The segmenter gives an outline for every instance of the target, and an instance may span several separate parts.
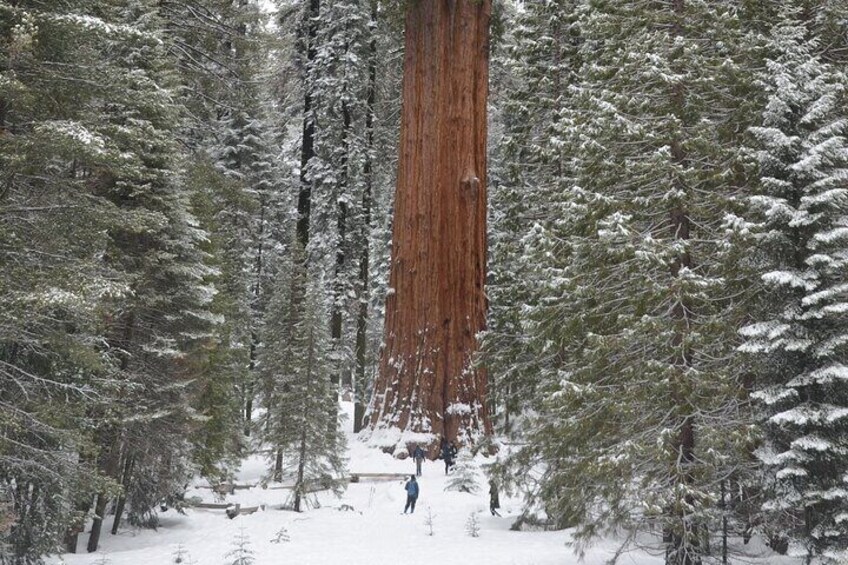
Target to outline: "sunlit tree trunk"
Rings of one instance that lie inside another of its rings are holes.
[[[393,428],[405,431],[421,431],[465,441],[492,431],[486,407],[487,381],[485,371],[470,365],[478,346],[476,336],[485,326],[486,302],[484,292],[486,269],[486,109],[488,89],[488,36],[491,0],[421,0],[407,3],[403,99],[398,179],[396,192],[390,286],[386,306],[385,342],[371,406],[370,423],[374,429]],[[430,454],[439,447],[434,436]]]

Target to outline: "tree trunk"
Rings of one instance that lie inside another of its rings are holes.
[[[338,424],[338,390],[342,379],[341,372],[346,372],[349,368],[341,353],[343,346],[342,340],[343,326],[343,306],[346,301],[345,268],[347,257],[348,203],[343,199],[339,197],[337,213],[337,228],[338,240],[334,272],[332,294],[332,304],[330,318],[331,341],[333,349],[336,353],[334,367],[331,373],[331,385],[337,401],[331,404],[328,420],[328,426],[332,432]],[[351,120],[350,112],[347,103],[342,102],[342,160],[338,183],[339,196],[348,191],[349,179],[348,163],[349,157],[349,139]]]
[[[116,535],[119,529],[126,503],[127,492],[130,486],[132,474],[134,466],[135,456],[128,454],[125,462],[122,481],[123,490],[117,502],[113,524],[111,530],[111,535]]]
[[[112,425],[108,425],[102,432],[101,446],[108,450],[101,454],[100,468],[105,476],[116,480],[120,480],[119,474],[120,456],[122,448],[121,431]],[[110,497],[104,492],[97,493],[92,526],[86,550],[91,553],[96,551],[99,543],[105,511]],[[135,334],[135,311],[128,311],[122,330],[122,335],[117,344],[125,350],[120,357],[120,368],[123,373],[129,368],[130,356],[127,352]]]
[[[727,513],[726,490],[726,481],[722,479],[720,488],[721,492],[720,507],[722,514],[722,541],[721,562],[723,565],[727,565],[728,561],[728,524]]]
[[[283,454],[282,449],[277,449],[275,455],[275,463],[273,477],[273,482],[281,483],[282,481]]]
[[[90,493],[84,492],[79,494],[74,503],[74,510],[77,516],[68,526],[65,532],[63,540],[63,546],[67,553],[76,553],[77,549],[79,534],[83,532],[88,515],[91,508],[93,499]],[[87,461],[85,456],[79,454],[78,459],[79,465],[84,465]]]
[[[81,514],[80,518],[69,525],[65,533],[63,541],[63,545],[66,553],[76,553],[78,543],[79,535],[84,529],[86,518],[91,506],[91,499],[75,503],[75,510]]]
[[[486,302],[483,288],[486,274],[486,109],[488,89],[488,32],[492,0],[420,0],[407,5],[399,170],[396,192],[390,284],[386,305],[385,343],[372,402],[371,426],[375,428],[398,428],[404,431],[427,432],[466,442],[491,431],[486,401],[487,381],[485,370],[471,366],[472,357],[478,348],[476,334],[485,328]],[[431,456],[439,446],[436,436],[430,445]]]
[[[301,505],[302,499],[305,493],[305,471],[307,451],[307,436],[308,430],[307,421],[309,416],[308,413],[312,405],[304,399],[302,409],[302,415],[300,442],[298,453],[299,458],[294,493],[293,511],[301,512]],[[314,377],[312,373],[315,343],[314,340],[314,330],[310,329],[310,333],[308,345],[308,351],[306,375],[308,391],[308,396],[312,399],[313,392],[312,381]]]
[[[87,546],[87,551],[90,553],[97,551],[99,543],[105,511],[109,498],[105,493],[99,493],[97,496],[97,500],[95,505],[93,521]]]
[[[301,151],[300,185],[297,205],[298,217],[296,228],[297,237],[304,250],[308,248],[311,205],[311,184],[307,176],[307,166],[310,160],[315,156],[314,145],[314,119],[312,115],[312,88],[309,75],[317,54],[316,38],[317,34],[318,18],[320,11],[320,0],[308,0],[309,4],[304,14],[304,38],[306,57],[304,100],[303,127]]]
[[[118,480],[119,456],[120,458],[121,442],[117,436],[120,433],[112,429],[105,431],[105,437],[110,437],[112,439],[103,443],[109,446],[108,451],[103,456],[101,467],[103,474],[107,477]],[[87,551],[90,553],[97,551],[102,530],[103,521],[105,517],[106,508],[110,499],[106,492],[99,492],[97,496],[94,511],[94,516],[87,546]]]
[[[337,214],[337,228],[338,240],[334,276],[333,300],[331,316],[331,336],[333,348],[338,351],[342,350],[343,316],[343,309],[346,302],[345,268],[347,260],[348,239],[348,205],[344,198],[339,198]],[[342,105],[342,157],[341,168],[338,183],[338,192],[340,196],[349,191],[349,165],[351,116],[348,103],[343,100]],[[339,384],[350,385],[350,379],[349,368],[346,363],[337,363],[332,375],[333,384],[337,390]],[[331,425],[336,425],[334,417]]]
[[[354,415],[353,429],[355,434],[362,430],[365,413],[364,397],[366,385],[367,330],[369,314],[370,262],[369,251],[373,186],[374,112],[376,100],[376,78],[377,48],[376,31],[372,31],[369,47],[368,82],[365,122],[366,134],[366,154],[363,168],[364,188],[362,199],[363,228],[364,232],[360,249],[358,282],[359,308],[358,312],[355,348],[355,368],[353,377]],[[377,2],[371,1],[371,14],[372,24],[377,22]]]
[[[265,195],[260,193],[260,212],[256,244],[256,255],[253,267],[254,278],[250,304],[251,318],[251,340],[249,348],[249,355],[248,374],[246,386],[244,414],[244,436],[250,436],[252,425],[252,416],[256,382],[256,371],[260,338],[258,328],[261,324],[262,312],[261,306],[264,259],[265,215],[268,206]]]
[[[693,353],[687,344],[694,315],[690,301],[685,295],[678,298],[671,310],[671,321],[674,327],[673,344],[678,350],[673,361],[677,368],[678,389],[673,392],[681,419],[680,430],[674,453],[679,465],[678,474],[674,476],[673,481],[689,486],[693,481],[692,468],[695,462],[695,450],[696,432],[692,414],[694,411],[685,397],[687,372],[692,366]],[[699,526],[690,515],[688,509],[696,505],[692,494],[686,494],[677,514],[670,519],[677,523],[671,541],[669,565],[700,565],[703,552],[698,535]],[[669,211],[669,224],[673,240],[690,240],[692,222],[684,202],[678,202]],[[672,85],[670,95],[673,111],[681,123],[685,123],[686,96],[683,83],[677,82]],[[676,41],[684,35],[685,0],[672,0],[671,7],[676,19],[671,28],[672,41]],[[676,132],[670,142],[671,158],[675,163],[685,167],[687,160],[681,132]],[[689,270],[693,268],[693,261],[689,251],[683,251],[671,265],[672,276],[678,278],[682,269]],[[675,179],[676,186],[682,193],[687,189],[682,180]],[[673,484],[672,489],[680,488],[678,484]]]

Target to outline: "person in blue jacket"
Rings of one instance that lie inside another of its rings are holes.
[[[419,487],[415,475],[411,475],[409,480],[405,483],[405,489],[407,493],[407,499],[405,508],[403,513],[406,514],[408,509],[412,514],[414,511],[419,492]]]

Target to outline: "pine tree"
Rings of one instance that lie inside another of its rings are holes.
[[[130,295],[130,277],[106,264],[115,226],[138,220],[115,207],[106,194],[108,179],[128,174],[141,164],[123,145],[130,131],[102,118],[124,101],[152,111],[155,100],[143,69],[134,75],[135,84],[129,85],[125,57],[156,47],[159,38],[135,21],[130,9],[122,13],[76,3],[43,5],[26,2],[0,5],[2,45],[0,103],[0,155],[4,189],[0,199],[0,238],[5,243],[0,253],[2,300],[0,328],[0,419],[6,432],[0,440],[0,479],[3,490],[14,488],[15,525],[2,533],[15,562],[29,562],[54,549],[64,536],[68,547],[74,547],[93,492],[115,489],[115,478],[100,476],[95,472],[95,413],[109,402],[118,385],[114,375],[119,355],[103,347],[108,321],[105,304]],[[109,43],[123,47],[111,51]]]
[[[556,23],[565,57],[559,76],[567,81],[568,103],[534,126],[539,133],[517,132],[540,147],[522,175],[543,174],[531,212],[540,217],[524,235],[522,256],[536,271],[518,332],[528,336],[518,349],[529,352],[531,410],[523,429],[526,446],[510,458],[512,477],[521,477],[529,504],[538,503],[557,526],[574,526],[577,551],[609,528],[638,532],[663,530],[654,542],[664,548],[667,564],[690,565],[703,562],[703,533],[717,523],[713,503],[722,477],[734,470],[748,441],[748,422],[740,404],[741,387],[733,361],[734,323],[741,316],[733,297],[745,283],[733,269],[739,251],[725,244],[724,217],[733,208],[733,186],[745,180],[735,163],[740,141],[737,128],[756,101],[740,65],[748,63],[749,45],[736,14],[726,3],[675,3],[665,4],[630,2],[575,3],[574,9],[548,13],[535,24],[539,40],[550,35],[543,23]],[[531,469],[545,469],[534,478]]]
[[[471,537],[475,538],[479,537],[480,531],[480,525],[476,513],[471,513],[468,518],[465,525],[465,529],[467,534]]]
[[[248,536],[245,532],[245,528],[241,528],[238,534],[233,541],[232,548],[225,556],[227,565],[252,565],[256,562],[255,557],[255,553],[251,548],[251,543]]]
[[[325,22],[317,31],[316,41],[319,45],[307,81],[312,84],[311,116],[314,129],[313,154],[306,164],[306,177],[311,185],[310,225],[313,232],[308,249],[313,262],[321,261],[326,272],[331,274],[327,279],[332,300],[329,323],[333,342],[334,382],[351,388],[357,327],[356,319],[358,303],[366,289],[360,284],[358,259],[370,239],[363,208],[367,152],[366,100],[368,80],[368,43],[370,18],[368,3],[361,0],[331,0],[321,4],[321,21]]]
[[[337,479],[344,470],[344,438],[336,421],[328,421],[338,400],[331,379],[329,328],[326,323],[327,303],[321,284],[310,279],[304,253],[295,239],[291,276],[286,280],[287,287],[276,291],[272,299],[264,326],[265,337],[261,358],[261,365],[266,381],[274,383],[274,389],[269,397],[273,402],[267,406],[268,412],[267,440],[276,450],[289,454],[294,468],[293,508],[301,512],[304,499],[313,486],[338,489]]]
[[[99,39],[110,56],[108,68],[114,92],[99,109],[100,130],[112,140],[123,159],[119,168],[95,171],[97,194],[112,205],[118,214],[109,229],[109,241],[102,258],[108,269],[127,280],[128,294],[103,301],[106,322],[103,340],[116,361],[116,394],[122,397],[92,411],[99,420],[97,433],[99,446],[98,465],[102,474],[122,483],[130,523],[149,526],[156,524],[155,509],[161,500],[174,495],[187,479],[189,447],[186,440],[195,416],[189,404],[192,381],[185,368],[204,355],[201,345],[217,320],[206,310],[214,291],[206,279],[214,272],[205,264],[208,258],[199,248],[207,238],[190,212],[189,195],[182,180],[176,140],[179,109],[174,100],[175,76],[159,35],[161,23],[153,4],[138,2],[106,12],[135,31],[130,40],[105,33]],[[89,551],[96,549],[109,492],[98,493]]]
[[[192,560],[189,553],[182,544],[178,544],[178,545],[172,554],[172,558],[171,562],[175,564],[190,563]]]
[[[533,399],[541,371],[539,354],[529,337],[527,310],[535,305],[551,275],[539,267],[534,241],[544,225],[553,228],[571,213],[555,208],[559,195],[566,190],[570,179],[567,173],[568,156],[564,145],[569,89],[580,62],[578,50],[579,28],[576,21],[575,1],[569,0],[546,0],[529,3],[516,14],[510,14],[506,28],[514,31],[503,40],[504,46],[495,62],[495,77],[500,87],[493,93],[498,122],[503,129],[493,143],[494,157],[491,209],[491,254],[488,325],[482,345],[485,361],[489,370],[494,404],[501,416],[504,431],[511,432],[514,418],[521,416],[521,407]]]
[[[760,274],[760,288],[763,296],[757,317],[740,332],[747,339],[741,350],[751,355],[758,379],[754,395],[763,409],[765,443],[757,453],[765,468],[767,524],[774,530],[784,532],[791,542],[790,552],[810,562],[842,562],[848,547],[844,487],[848,399],[843,383],[847,375],[845,323],[846,283],[848,196],[844,185],[848,175],[848,150],[844,137],[848,123],[842,109],[846,76],[820,60],[817,41],[791,8],[785,8],[771,34],[767,70],[761,74],[761,83],[769,97],[759,126],[750,129],[756,143],[751,153],[760,174],[759,190],[748,199],[745,222],[753,245],[752,268]]]
[[[261,65],[268,60],[267,45],[262,31],[264,20],[257,4],[245,2],[240,5],[237,15],[237,30],[228,53],[235,71],[230,106],[218,121],[219,138],[212,149],[222,173],[234,181],[234,200],[221,203],[216,219],[221,233],[227,240],[222,250],[231,266],[228,281],[233,299],[231,347],[236,353],[236,365],[232,367],[243,395],[244,429],[246,435],[250,435],[252,410],[256,388],[256,364],[257,348],[261,337],[258,330],[266,301],[263,284],[271,243],[269,224],[279,182],[278,171],[273,162],[268,122],[265,118],[262,103],[266,96],[261,85]]]
[[[427,508],[427,514],[425,515],[425,519],[424,523],[427,528],[427,535],[432,537],[435,533],[434,528],[436,515],[433,514],[430,505]]]
[[[449,490],[474,494],[479,493],[479,467],[474,460],[474,456],[469,448],[464,447],[458,452],[456,464],[452,468],[450,477],[444,490]]]

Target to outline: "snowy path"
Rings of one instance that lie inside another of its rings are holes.
[[[441,461],[425,463],[420,483],[421,492],[415,514],[402,516],[405,494],[402,481],[352,483],[340,500],[324,492],[319,497],[322,507],[298,514],[273,508],[284,503],[290,491],[256,488],[238,491],[226,499],[246,506],[266,504],[267,510],[229,520],[221,510],[189,510],[185,516],[170,510],[161,515],[162,526],[156,531],[126,529],[115,536],[104,533],[100,552],[93,554],[67,554],[49,561],[52,565],[95,565],[104,561],[110,565],[165,565],[173,562],[176,549],[181,544],[195,565],[225,565],[233,562],[224,558],[243,527],[250,540],[256,565],[433,565],[571,565],[580,562],[565,545],[569,535],[565,532],[513,532],[508,529],[521,509],[518,501],[502,497],[501,519],[488,513],[488,490],[481,484],[481,492],[476,495],[444,491],[446,479]],[[348,466],[351,472],[411,472],[415,467],[411,461],[398,461],[351,438]],[[238,483],[256,484],[266,469],[263,457],[256,456],[244,461]],[[593,548],[582,563],[586,565],[602,565],[612,554],[616,545],[610,541]],[[634,552],[620,558],[620,565],[661,565],[661,559]],[[466,533],[465,523],[472,512],[477,512],[481,537],[473,538]],[[434,535],[428,536],[425,523],[428,507],[432,510]],[[289,542],[275,543],[271,541],[283,526],[290,538]],[[213,496],[211,491],[194,489],[189,495],[200,495],[209,502]],[[87,535],[81,535],[79,548],[83,551]],[[354,511],[339,510],[343,504],[353,507]],[[778,561],[764,560],[772,565]]]
[[[189,510],[185,517],[170,510],[161,515],[162,525],[158,531],[125,531],[113,536],[105,533],[100,553],[92,554],[63,555],[64,562],[70,565],[94,564],[105,556],[110,565],[172,564],[174,551],[181,544],[197,565],[223,565],[232,541],[243,527],[250,539],[257,565],[296,563],[303,565],[343,564],[360,565],[415,565],[477,563],[492,565],[561,565],[578,562],[563,544],[566,538],[562,532],[538,533],[509,531],[510,517],[497,518],[489,515],[486,494],[472,495],[444,491],[445,478],[441,462],[426,462],[420,482],[421,493],[415,515],[401,515],[406,496],[401,482],[365,482],[351,484],[341,499],[323,494],[319,497],[323,507],[299,514],[270,508],[284,502],[289,491],[257,488],[238,492],[226,499],[247,506],[266,503],[268,509],[229,521],[220,510]],[[407,472],[413,464],[408,461],[398,461],[363,446],[354,440],[351,444],[350,471],[355,472]],[[245,461],[239,482],[256,482],[264,469],[264,463],[259,457]],[[477,512],[481,530],[479,538],[468,537],[464,524],[472,512]],[[277,544],[271,542],[281,527],[285,527],[291,541]],[[434,536],[428,536],[425,522],[428,506],[433,514]],[[505,515],[519,507],[505,500],[503,511]],[[338,510],[342,504],[353,506],[354,512]],[[205,498],[211,499],[210,491],[205,490]],[[80,545],[82,552],[85,539],[83,534]],[[599,565],[602,560],[585,562]]]

